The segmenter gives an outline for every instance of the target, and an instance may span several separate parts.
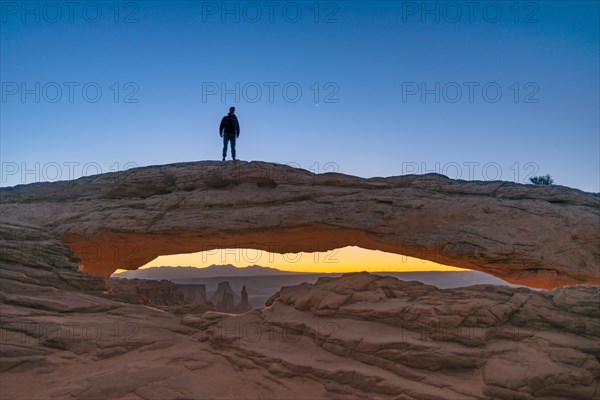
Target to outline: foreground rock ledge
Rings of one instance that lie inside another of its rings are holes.
[[[136,269],[160,255],[184,253],[223,248],[252,248],[275,252],[324,251],[351,245],[421,258],[449,265],[487,272],[510,282],[541,288],[554,288],[572,284],[600,282],[600,199],[599,195],[559,186],[535,186],[496,181],[490,182],[453,180],[437,174],[417,175],[367,179],[334,173],[316,175],[308,171],[265,162],[224,162],[203,161],[138,168],[118,173],[110,173],[62,182],[24,185],[0,190],[0,211],[3,217],[40,226],[67,244],[81,259],[81,270],[106,277],[118,268]]]

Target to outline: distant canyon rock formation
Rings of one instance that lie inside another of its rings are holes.
[[[194,304],[206,303],[206,286],[203,284],[177,284],[167,280],[124,279],[120,278],[110,278],[107,283],[113,298],[131,303],[155,305],[169,306],[173,305]]]
[[[220,312],[237,314],[246,312],[251,309],[248,299],[248,294],[244,285],[240,296],[236,295],[227,281],[220,282],[216,291],[208,300],[205,284],[186,284],[176,283],[166,280],[131,279],[121,278],[111,278],[106,281],[111,299],[129,303],[168,307],[190,305],[205,305],[207,310],[215,310]]]
[[[216,306],[217,311],[228,313],[243,313],[249,311],[251,308],[248,299],[248,294],[244,285],[241,292],[241,296],[237,296],[232,289],[228,281],[224,281],[219,283],[218,287],[214,294],[209,299],[212,304]]]
[[[334,173],[316,175],[308,171],[266,162],[220,162],[204,161],[145,167],[62,182],[33,184],[0,189],[0,211],[4,219],[38,225],[64,243],[80,258],[80,269],[86,272],[107,277],[118,268],[136,269],[160,255],[187,253],[222,248],[249,248],[281,253],[325,251],[346,246],[355,246],[416,257],[444,264],[486,272],[511,282],[541,288],[553,288],[582,283],[600,283],[600,199],[599,195],[559,186],[538,186],[496,181],[485,182],[453,180],[437,174],[414,175],[367,179]]]

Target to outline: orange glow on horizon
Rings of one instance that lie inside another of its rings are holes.
[[[303,252],[282,254],[252,249],[221,249],[194,253],[160,256],[140,268],[140,269],[161,266],[188,266],[203,268],[214,264],[218,265],[229,264],[241,268],[253,265],[275,268],[283,271],[325,273],[340,273],[366,271],[373,272],[460,271],[466,270],[419,259],[401,255],[351,246],[324,252],[307,253]],[[117,273],[123,271],[118,269]]]

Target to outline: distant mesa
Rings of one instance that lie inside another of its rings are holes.
[[[195,312],[212,310],[234,314],[243,313],[251,309],[246,289],[243,285],[241,296],[234,293],[227,281],[220,282],[216,291],[207,299],[206,284],[180,284],[165,280],[129,279],[112,277],[107,282],[107,287],[109,291],[108,297],[112,300],[121,301],[134,304],[140,304],[157,307],[165,307],[171,311],[178,311],[171,308],[178,306],[197,306],[193,308],[186,308],[188,313],[191,309]]]
[[[113,274],[113,277],[127,278],[131,279],[133,278],[154,279],[181,280],[198,278],[227,277],[258,276],[301,274],[301,272],[293,272],[283,271],[275,268],[253,265],[246,267],[237,267],[230,264],[220,265],[212,265],[200,268],[186,266],[168,267],[170,266],[151,267],[135,270],[126,271],[119,273]]]
[[[174,305],[191,304],[199,304],[206,303],[206,286],[203,284],[177,284],[170,281],[164,280],[126,279],[120,278],[112,278],[107,281],[107,285],[111,298],[136,304],[168,306]]]
[[[283,165],[263,162],[228,163],[202,161],[138,168],[62,182],[32,184],[0,189],[0,212],[4,219],[38,226],[68,246],[80,260],[80,270],[106,278],[118,269],[135,270],[161,255],[190,253],[225,248],[248,248],[280,253],[314,252],[352,246],[415,257],[447,265],[486,272],[509,282],[547,289],[582,283],[600,284],[600,195],[560,186],[528,185],[499,181],[471,181],[453,180],[438,174],[412,175],[368,179],[335,173],[317,174]]]

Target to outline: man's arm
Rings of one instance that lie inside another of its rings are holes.
[[[223,117],[220,124],[219,130],[219,134],[222,138],[223,134],[223,130],[225,126],[226,118],[227,117]]]
[[[239,137],[240,132],[240,128],[238,119],[236,117],[235,121],[236,127],[236,137]]]

